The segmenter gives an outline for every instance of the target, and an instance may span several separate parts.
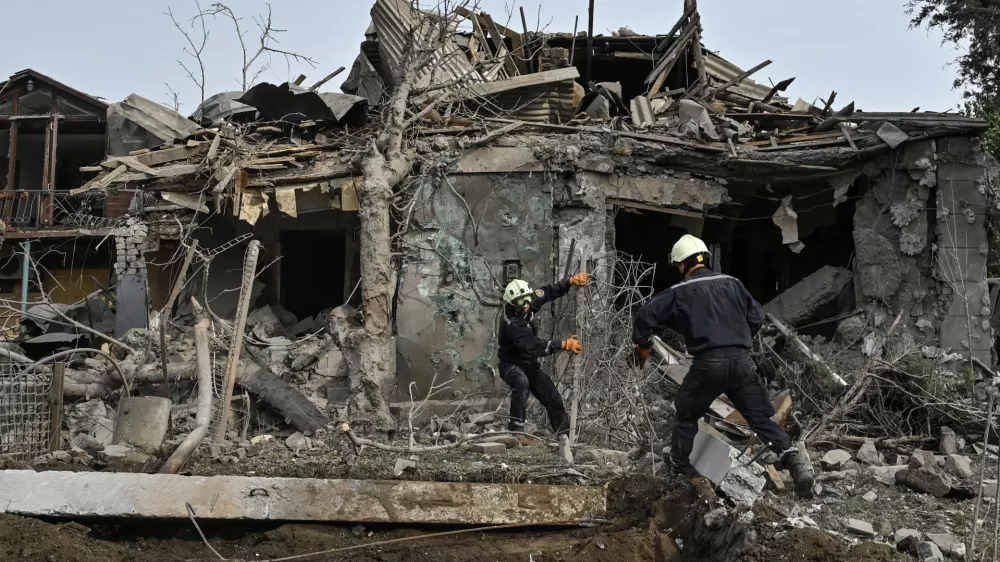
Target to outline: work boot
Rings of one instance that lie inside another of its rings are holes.
[[[804,499],[811,499],[813,496],[814,481],[811,468],[803,461],[797,452],[789,452],[784,456],[783,463],[790,473],[793,480],[797,497]]]

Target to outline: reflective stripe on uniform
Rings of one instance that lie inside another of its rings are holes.
[[[687,285],[704,281],[726,279],[734,279],[733,277],[723,274],[714,275],[705,277],[692,278],[678,283],[672,286],[671,289],[675,289]]]

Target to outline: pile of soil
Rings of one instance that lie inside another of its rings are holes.
[[[814,529],[791,530],[771,541],[761,541],[754,544],[744,554],[744,562],[851,562],[861,560],[868,562],[907,562],[909,558],[888,545],[869,542],[852,546],[822,531]]]

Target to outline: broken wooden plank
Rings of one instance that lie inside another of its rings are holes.
[[[707,152],[720,153],[728,152],[728,150],[717,146],[705,145],[681,140],[671,136],[635,133],[627,131],[613,131],[616,136],[656,142],[660,142]],[[484,121],[507,123],[521,122],[525,128],[540,128],[574,133],[585,132],[597,134],[605,134],[609,132],[599,127],[562,125],[537,122],[527,122],[496,118],[483,118]]]
[[[125,157],[119,157],[111,158],[102,163],[101,166],[109,169],[113,169],[117,167],[121,164],[136,172],[143,173],[153,176],[159,176],[160,174],[154,169],[140,162],[134,156],[127,156]]]
[[[767,60],[759,64],[749,70],[743,72],[713,90],[705,99],[708,100],[712,99],[718,93],[725,92],[730,88],[737,85],[744,80],[758,71],[772,64],[772,60]]]
[[[768,476],[770,480],[774,486],[776,490],[783,491],[785,488],[784,478],[782,476],[773,465],[767,465],[766,467]]]
[[[97,166],[83,166],[78,169],[79,172],[84,173],[103,172],[105,168],[99,165]]]
[[[157,168],[157,175],[153,176],[145,173],[132,173],[119,176],[113,179],[110,183],[122,183],[143,181],[160,178],[165,178],[178,177],[197,173],[201,168],[201,164],[179,164],[176,165]],[[126,166],[120,166],[121,169]]]
[[[855,105],[853,101],[832,116],[826,119],[818,125],[815,130],[817,132],[829,131],[837,126],[841,119],[839,118],[847,117],[853,115],[855,111]]]
[[[828,140],[821,140],[782,145],[757,148],[755,152],[764,152],[783,151],[799,149],[825,147],[841,145],[848,141],[842,135],[838,135]]]
[[[126,172],[127,168],[121,165],[116,168],[91,180],[79,188],[74,189],[69,192],[70,195],[76,195],[87,191],[103,189],[108,185]]]
[[[771,102],[775,95],[780,92],[785,91],[794,82],[796,78],[792,77],[775,84],[769,92],[762,101],[766,104]]]
[[[160,193],[161,198],[169,202],[191,210],[204,213],[208,213],[209,209],[206,204],[204,195],[196,195],[184,193],[168,191],[164,191]]]
[[[280,164],[245,164],[241,167],[246,170],[258,171],[262,171],[283,170],[288,168],[284,165]]]
[[[676,34],[683,28],[685,28],[689,20],[695,13],[697,7],[691,7],[689,6],[666,35],[656,45],[653,52],[657,53],[662,51],[668,47]]]
[[[190,504],[201,520],[246,520],[485,525],[513,524],[572,525],[598,521],[607,514],[606,490],[598,487],[501,484],[448,483],[413,481],[344,480],[218,476],[208,477],[154,474],[95,472],[81,473],[48,471],[9,470],[0,473],[0,504],[5,512],[24,516],[187,519],[186,504]]]
[[[698,19],[696,15],[685,29],[680,38],[664,54],[659,60],[654,68],[647,76],[644,83],[648,85],[654,84],[662,75],[674,66],[679,58],[684,52],[688,45],[692,42],[697,30]]]
[[[853,150],[856,152],[859,150],[853,138],[852,137],[850,129],[847,123],[840,123],[840,129],[843,135]]]
[[[504,35],[500,31],[497,25],[489,14],[482,12],[478,17],[497,47],[497,56],[503,56],[504,66],[510,76],[515,76],[519,74],[519,70],[510,52],[507,48]]]
[[[508,79],[485,83],[472,83],[468,84],[456,93],[455,101],[477,97],[486,97],[521,88],[579,79],[579,71],[574,67],[570,67],[519,76]]]
[[[198,147],[192,148],[182,146],[148,152],[134,156],[136,161],[151,167],[182,160],[186,160],[198,154],[200,151]]]
[[[244,165],[244,167],[251,166],[259,166],[271,164],[282,164],[295,162],[295,157],[291,156],[286,156],[282,157],[260,158],[248,161]]]
[[[206,155],[206,159],[210,161],[214,160],[217,156],[220,145],[222,139],[222,135],[216,135],[213,139],[211,144],[209,150]]]
[[[843,134],[839,132],[829,132],[823,133],[791,136],[778,138],[770,137],[776,140],[777,144],[782,145],[819,140],[826,140],[840,137]],[[750,146],[774,146],[774,142],[769,140],[765,141],[755,141],[746,144]]]

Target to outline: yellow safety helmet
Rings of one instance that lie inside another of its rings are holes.
[[[687,233],[679,239],[672,248],[670,259],[672,264],[677,264],[682,262],[692,256],[699,254],[710,254],[706,244],[700,239]]]

